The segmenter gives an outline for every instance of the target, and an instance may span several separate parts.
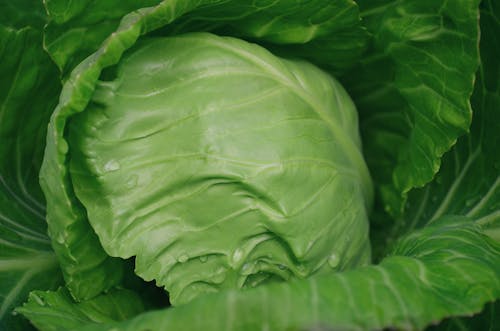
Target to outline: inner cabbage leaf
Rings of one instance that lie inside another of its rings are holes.
[[[344,269],[369,262],[370,256],[367,213],[372,199],[371,181],[361,151],[356,108],[338,81],[305,61],[278,58],[260,46],[237,39],[204,33],[194,33],[175,37],[143,39],[127,52],[117,65],[104,72],[85,111],[70,118],[68,133],[71,181],[76,195],[86,209],[89,221],[108,255],[124,258],[136,256],[136,273],[146,280],[154,280],[168,290],[173,304],[181,304],[204,292],[213,292],[222,288],[251,287],[267,282]]]

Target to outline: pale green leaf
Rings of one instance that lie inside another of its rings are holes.
[[[116,79],[99,82],[85,111],[71,118],[67,136],[70,153],[69,169],[75,194],[85,207],[89,221],[108,255],[126,258],[136,255],[136,273],[148,281],[154,279],[168,290],[172,304],[183,303],[202,293],[221,289],[254,286],[266,282],[310,275],[345,269],[369,262],[368,213],[372,197],[371,179],[361,153],[356,110],[343,88],[330,76],[308,63],[281,59],[259,46],[237,39],[205,33],[191,33],[176,37],[145,39],[127,53],[115,69]]]
[[[25,316],[34,325],[41,331],[64,331],[81,327],[84,325],[108,323],[115,321],[122,321],[131,318],[144,311],[144,305],[140,298],[135,292],[124,289],[114,289],[107,293],[98,296],[90,300],[77,303],[73,299],[69,293],[65,288],[61,288],[56,291],[34,291],[30,293],[28,302],[15,311]]]

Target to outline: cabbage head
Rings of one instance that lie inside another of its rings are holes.
[[[65,135],[58,139],[67,141],[68,157],[64,164],[75,196],[85,209],[85,214],[108,256],[124,258],[136,257],[136,273],[145,280],[153,280],[167,289],[173,304],[185,303],[201,293],[217,291],[222,288],[254,287],[260,284],[340,270],[366,263],[370,260],[367,214],[371,200],[371,182],[362,154],[355,106],[343,88],[334,78],[306,61],[279,58],[260,46],[239,39],[206,33],[189,33],[173,37],[152,37],[142,39],[124,53],[116,65],[108,68],[101,74],[88,103],[82,111],[66,118]],[[51,182],[45,181],[43,186],[48,197],[49,215],[57,224],[59,215],[51,214]],[[42,169],[42,177],[49,178],[50,167]]]

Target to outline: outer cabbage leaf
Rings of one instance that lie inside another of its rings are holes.
[[[66,167],[69,160],[68,145],[65,139],[67,118],[84,110],[90,99],[102,70],[117,63],[125,50],[134,45],[139,36],[170,24],[180,17],[198,8],[211,8],[220,5],[222,15],[225,11],[230,12],[234,3],[207,0],[205,1],[164,1],[155,7],[145,8],[135,11],[124,17],[117,30],[104,41],[101,48],[82,62],[71,74],[63,88],[59,104],[52,117],[47,138],[48,143],[41,173],[41,184],[47,198],[48,220],[50,233],[70,291],[78,299],[89,298],[120,282],[120,260],[110,259],[103,250],[86,219],[85,210],[75,197],[69,175]],[[74,12],[84,13],[84,9],[79,9]],[[351,2],[346,2],[349,8],[353,7]]]
[[[483,310],[480,314],[470,317],[453,318],[447,319],[437,325],[428,327],[427,331],[451,331],[455,330],[468,331],[485,330],[494,331],[500,324],[500,305],[498,301],[488,304]]]
[[[68,292],[66,288],[61,288],[56,291],[34,291],[30,293],[28,302],[16,310],[27,318],[41,331],[65,331],[81,327],[84,325],[108,323],[115,321],[122,321],[133,317],[145,310],[144,304],[135,292],[124,289],[114,289],[107,293],[96,297],[87,301],[76,303]]]
[[[393,238],[402,233],[409,232],[433,222],[441,216],[448,214],[460,214],[470,217],[483,226],[491,236],[500,242],[500,154],[498,153],[500,125],[500,63],[497,57],[500,51],[500,41],[497,32],[500,28],[499,16],[500,8],[489,1],[485,1],[482,5],[481,18],[481,65],[478,72],[474,91],[471,100],[474,113],[470,134],[459,139],[455,147],[443,157],[442,165],[434,180],[423,188],[416,190],[410,194],[403,218],[394,223],[393,234],[389,235],[386,227],[381,235],[387,238]]]
[[[47,20],[43,5],[40,1],[32,0],[19,0],[17,1],[2,1],[0,4],[0,24],[14,28],[19,29],[29,26],[39,31],[43,28]]]
[[[310,0],[248,1],[234,0],[232,1],[222,1],[209,6],[204,6],[184,16],[177,22],[167,27],[162,32],[172,35],[188,32],[211,31],[220,35],[229,35],[251,40],[263,45],[269,50],[287,57],[298,57],[306,59],[335,73],[341,72],[353,65],[359,58],[366,45],[367,33],[360,23],[359,10],[355,2],[350,0],[327,1],[323,0]]]
[[[137,9],[158,4],[160,0],[126,0],[99,1],[87,0],[72,1],[64,0],[46,0],[44,3],[50,19],[45,31],[44,45],[53,60],[65,76],[79,63],[96,50],[101,44],[118,26],[123,16]]]
[[[193,330],[306,330],[313,329],[368,330],[388,328],[405,329],[421,329],[446,317],[454,315],[469,315],[479,312],[485,303],[500,298],[500,245],[483,234],[478,225],[461,216],[444,217],[434,224],[413,233],[400,241],[390,256],[384,259],[379,265],[364,267],[331,275],[316,276],[303,280],[264,286],[243,291],[228,291],[201,297],[188,304],[170,309],[145,313],[129,321],[111,325],[77,329],[81,331],[156,330],[172,329]]]
[[[0,330],[30,330],[28,323],[12,313],[13,308],[25,300],[29,292],[34,289],[50,289],[59,285],[62,279],[56,258],[51,248],[50,241],[46,233],[44,201],[38,182],[38,173],[43,153],[46,129],[50,114],[57,101],[58,90],[60,86],[57,79],[57,71],[41,47],[42,33],[30,27],[19,28],[0,26],[0,114],[0,308]],[[23,23],[16,18],[23,17],[23,13],[10,8],[12,22],[2,21],[2,23],[17,25]],[[37,12],[36,7],[29,7],[33,13]]]
[[[304,57],[337,71],[344,70],[356,61],[364,48],[366,39],[366,32],[360,23],[358,6],[351,0],[326,1],[322,0],[307,1],[285,0],[271,1],[229,0],[212,0],[210,1],[188,1],[193,8],[167,27],[160,33],[165,34],[177,34],[189,31],[209,31],[216,30],[225,35],[235,35],[253,39],[260,42],[267,42],[275,48],[281,48],[285,54]],[[116,28],[124,15],[139,8],[158,4],[159,0],[123,1],[89,1],[49,0],[44,2],[51,20],[46,28],[45,39],[45,46],[51,56],[65,76],[81,61],[95,51],[100,45]]]
[[[407,193],[412,189],[430,182],[439,169],[441,158],[469,128],[472,114],[469,99],[473,90],[474,74],[479,63],[478,44],[479,35],[478,22],[478,1],[435,1],[410,0],[406,1],[359,1],[363,20],[372,36],[370,49],[363,57],[359,66],[344,77],[343,82],[360,111],[361,130],[363,137],[365,154],[384,207],[392,215],[401,217]]]

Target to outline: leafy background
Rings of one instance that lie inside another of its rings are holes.
[[[58,262],[51,248],[45,220],[45,202],[38,183],[38,173],[43,155],[46,127],[40,123],[47,123],[51,113],[56,104],[60,88],[57,69],[42,48],[42,29],[45,17],[42,4],[35,6],[28,0],[18,2],[3,2],[0,6],[0,76],[0,166],[0,330],[27,330],[31,327],[23,317],[12,315],[12,309],[25,301],[29,292],[35,289],[55,289],[62,281]]]

